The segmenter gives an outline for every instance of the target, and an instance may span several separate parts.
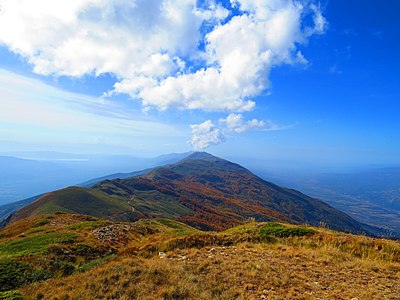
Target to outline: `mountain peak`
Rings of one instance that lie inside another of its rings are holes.
[[[220,158],[212,155],[206,152],[194,152],[190,154],[190,155],[183,159],[183,161],[188,160],[202,160],[212,162],[218,161],[222,161],[224,160]]]
[[[29,216],[36,216],[50,211],[59,212],[79,213],[121,221],[133,221],[143,218],[163,217],[178,220],[202,230],[222,230],[246,221],[250,218],[254,218],[258,221],[271,221],[295,223],[304,223],[316,225],[323,221],[333,229],[355,232],[363,232],[361,224],[339,211],[320,201],[307,196],[296,191],[284,188],[265,181],[238,164],[217,157],[205,152],[195,152],[177,163],[156,168],[145,174],[140,176],[123,179],[106,180],[98,183],[90,189],[72,187],[52,192],[43,196],[33,203],[16,213],[11,221],[16,220]]]

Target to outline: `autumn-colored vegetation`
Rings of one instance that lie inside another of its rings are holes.
[[[91,188],[71,187],[49,193],[14,214],[9,221],[20,220],[27,217],[38,216],[60,212],[90,215],[114,221],[134,221],[151,218],[165,218],[177,220],[201,230],[224,230],[251,220],[284,222],[294,224],[309,224],[315,226],[322,222],[332,229],[356,233],[365,233],[363,226],[345,214],[320,201],[293,190],[281,187],[265,181],[238,165],[204,153],[199,155],[195,154],[175,164],[156,168],[141,176],[123,179],[105,180],[98,183]]]
[[[396,241],[377,239],[335,232],[327,229],[277,223],[251,222],[219,232],[203,232],[177,221],[166,219],[155,219],[141,220],[135,223],[112,222],[83,215],[55,214],[19,221],[12,224],[0,231],[0,299],[103,299],[353,299],[399,299],[400,291],[400,243]]]

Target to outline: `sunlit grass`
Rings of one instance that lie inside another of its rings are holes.
[[[78,234],[69,232],[56,232],[35,236],[29,237],[25,237],[15,240],[0,244],[0,256],[16,256],[36,254],[42,253],[46,252],[50,244],[59,243],[73,243]]]
[[[334,232],[328,229],[278,223],[248,223],[220,232],[203,232],[175,220],[161,219],[142,220],[135,223],[115,223],[85,216],[64,214],[57,215],[44,225],[35,228],[41,219],[21,221],[2,231],[5,237],[0,245],[0,257],[25,268],[16,286],[12,285],[10,289],[19,288],[26,298],[61,299],[67,298],[74,299],[288,299],[313,299],[317,298],[334,299],[339,293],[345,299],[391,299],[400,292],[400,242]],[[102,240],[94,233],[99,230],[110,233],[113,238]]]

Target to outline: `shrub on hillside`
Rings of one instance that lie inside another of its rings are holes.
[[[50,270],[40,269],[35,269],[31,266],[25,263],[17,261],[8,258],[0,259],[0,292],[3,292],[15,289],[26,284],[51,278],[53,275]]]
[[[312,229],[301,227],[287,227],[281,224],[277,223],[269,223],[265,225],[260,229],[259,233],[263,236],[270,235],[283,238],[287,237],[296,236],[302,236],[313,235],[317,232],[316,231]]]
[[[24,263],[18,262],[11,259],[0,259],[0,292],[11,290],[16,288],[31,281],[32,270],[30,266]]]

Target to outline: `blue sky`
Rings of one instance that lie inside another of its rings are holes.
[[[400,97],[399,86],[400,21],[396,14],[400,8],[398,1],[321,1],[261,0],[215,1],[166,0],[144,1],[64,1],[62,5],[43,0],[35,2],[35,6],[27,0],[0,1],[0,92],[0,152],[49,150],[78,153],[102,152],[147,156],[198,149],[203,149],[222,156],[247,157],[326,164],[347,163],[400,163]]]

